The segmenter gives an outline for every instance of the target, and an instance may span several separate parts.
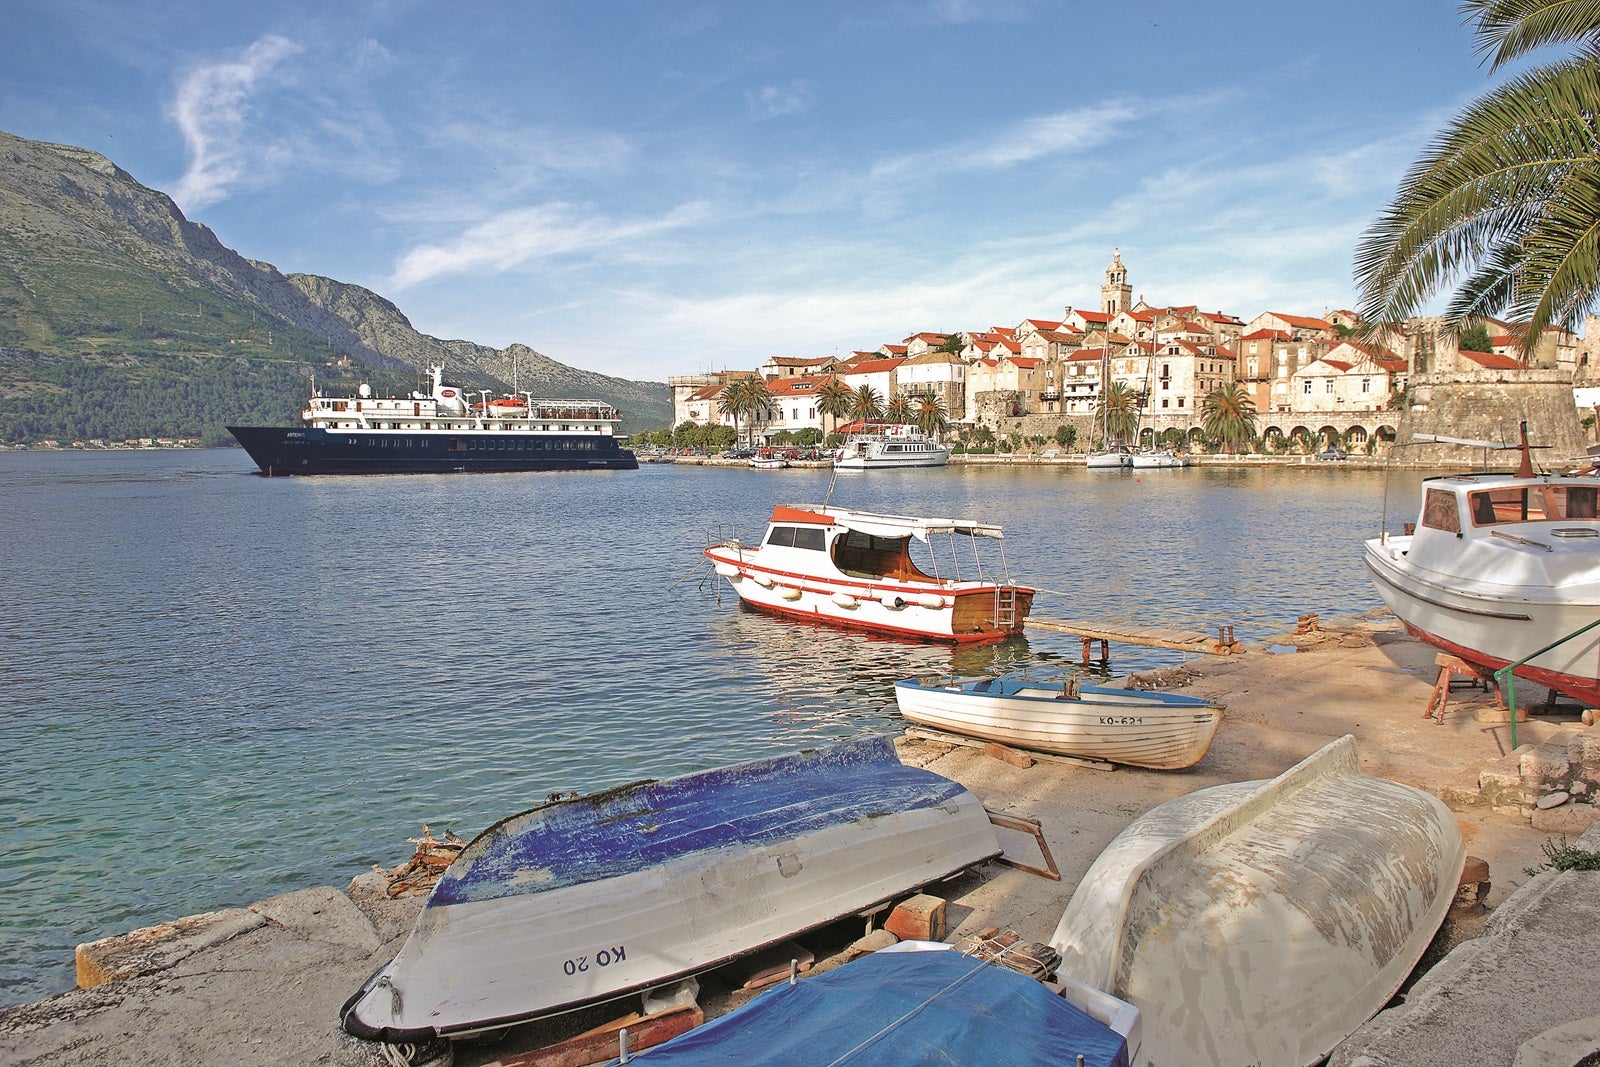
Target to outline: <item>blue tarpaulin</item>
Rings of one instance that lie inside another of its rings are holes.
[[[828,972],[775,987],[739,1009],[629,1060],[641,1067],[708,1067],[712,1065],[853,1065],[972,1067],[1072,1067],[1083,1054],[1085,1067],[1128,1067],[1128,1052],[1123,1037],[1033,979],[1000,966],[946,951],[878,952]]]

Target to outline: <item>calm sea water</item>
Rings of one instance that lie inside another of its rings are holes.
[[[917,671],[1070,667],[1080,656],[1076,638],[1039,632],[976,651],[878,640],[747,613],[704,566],[700,550],[714,534],[759,538],[773,503],[820,503],[829,473],[647,465],[635,473],[262,479],[240,450],[211,452],[0,453],[0,857],[0,1005],[30,1000],[71,987],[75,943],[317,884],[341,885],[371,865],[403,862],[423,824],[468,835],[553,793],[681,773],[897,727],[891,682]],[[1231,623],[1246,641],[1288,630],[1299,613],[1351,614],[1379,606],[1359,564],[1359,541],[1379,528],[1384,475],[1336,468],[1107,472],[954,468],[840,476],[832,502],[861,509],[1001,519],[1012,576],[1042,588],[1035,614],[1204,628]],[[1114,647],[1114,674],[1180,661],[1177,653]],[[1389,526],[1413,505],[1416,475],[1390,476]]]

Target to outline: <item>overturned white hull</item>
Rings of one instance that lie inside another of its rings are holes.
[[[392,1041],[477,1032],[605,1000],[698,972],[814,927],[872,907],[999,854],[999,845],[982,805],[968,790],[937,775],[900,764],[887,738],[878,738],[550,803],[503,821],[477,837],[445,872],[399,954],[344,1006],[344,1028],[357,1036]]]
[[[1419,790],[1361,773],[1353,739],[1346,736],[1271,781],[1212,787],[1161,805],[1132,823],[1104,851],[1080,883],[1051,942],[1062,955],[1061,973],[1137,1005],[1143,1024],[1143,1062],[1151,1065],[1301,1067],[1317,1062],[1383,1006],[1413,969],[1451,905],[1465,857],[1459,826],[1440,800]]]

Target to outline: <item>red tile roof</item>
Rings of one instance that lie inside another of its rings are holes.
[[[1520,361],[1512,357],[1491,353],[1486,353],[1464,350],[1460,350],[1460,356],[1487,369],[1519,369],[1523,366]]]

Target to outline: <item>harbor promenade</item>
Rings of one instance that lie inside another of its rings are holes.
[[[992,810],[1038,819],[1062,875],[1060,883],[999,865],[949,887],[950,938],[994,925],[1035,941],[1048,940],[1074,887],[1103,847],[1135,817],[1164,801],[1209,785],[1272,777],[1343,733],[1357,737],[1364,771],[1427,789],[1444,797],[1458,815],[1470,854],[1487,861],[1490,889],[1483,907],[1453,914],[1422,966],[1434,966],[1448,948],[1456,951],[1416,986],[1415,1003],[1381,1015],[1334,1056],[1343,1065],[1511,1063],[1524,1042],[1574,1040],[1570,1028],[1595,1014],[1583,977],[1600,940],[1594,924],[1599,873],[1528,874],[1545,860],[1543,845],[1557,835],[1532,825],[1530,809],[1480,787],[1510,755],[1510,724],[1497,721],[1487,695],[1454,692],[1441,722],[1423,718],[1437,675],[1434,650],[1403,635],[1391,620],[1327,621],[1318,632],[1284,636],[1229,657],[1202,657],[1158,673],[1162,687],[1215,698],[1227,706],[1223,726],[1207,757],[1190,772],[1107,770],[1016,757],[1000,759],[973,747],[903,739],[902,758],[964,783]],[[8,1064],[376,1064],[373,1050],[338,1033],[337,1016],[341,1002],[399,947],[421,901],[389,899],[378,874],[362,873],[344,888],[318,887],[112,939],[87,953],[91,969],[126,970],[127,977],[0,1012],[0,1062]],[[477,1067],[516,1057],[538,1040],[531,1030],[518,1027],[493,1044],[457,1044],[450,1054],[456,1064]],[[1518,723],[1518,741],[1529,752],[1590,734],[1575,715],[1553,715]],[[703,984],[702,1006],[712,1016],[748,994],[728,994],[710,977]],[[1575,840],[1594,808],[1569,804],[1566,825]],[[802,937],[824,967],[842,945]],[[395,863],[404,860],[406,824],[397,814]],[[1025,839],[1014,845],[1028,861]]]

